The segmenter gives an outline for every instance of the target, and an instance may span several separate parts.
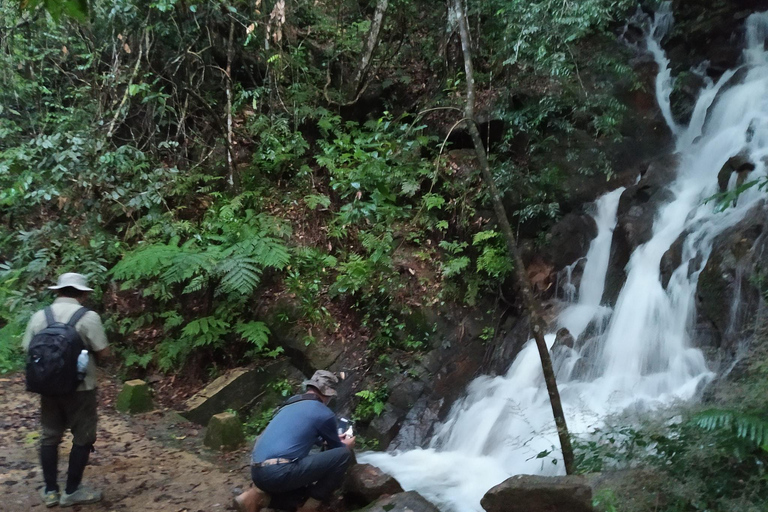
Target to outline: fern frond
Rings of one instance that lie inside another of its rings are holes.
[[[237,324],[235,329],[242,337],[242,338],[256,346],[259,349],[264,349],[268,342],[270,331],[268,327],[263,322],[257,321],[245,323],[241,322]]]
[[[162,281],[169,285],[179,283],[187,280],[199,273],[209,271],[213,265],[210,256],[206,253],[199,252],[196,248],[188,247],[184,247],[172,260],[168,267],[163,273],[161,277]]]
[[[226,293],[236,292],[242,295],[249,295],[254,292],[260,281],[261,269],[257,260],[251,257],[239,255],[235,255],[221,261],[217,268],[217,272],[221,277],[220,289]]]
[[[260,242],[255,245],[255,256],[264,267],[272,267],[281,270],[287,266],[290,261],[290,254],[287,247],[277,239],[271,238],[262,238]]]
[[[208,345],[215,343],[225,334],[229,326],[229,323],[213,316],[209,316],[196,319],[188,323],[182,330],[182,338],[192,339],[192,345],[196,347]]]
[[[768,421],[759,417],[746,414],[735,411],[716,409],[710,409],[697,414],[691,420],[693,424],[707,431],[729,431],[741,439],[747,440],[756,445],[763,447],[768,444]]]
[[[173,240],[167,244],[155,244],[127,253],[122,260],[113,267],[111,272],[114,277],[119,280],[128,280],[145,279],[157,277],[167,269],[172,263],[181,250],[177,245],[177,240]]]

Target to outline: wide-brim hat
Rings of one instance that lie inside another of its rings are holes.
[[[54,290],[70,287],[82,291],[89,292],[94,290],[87,286],[87,279],[84,275],[77,273],[65,273],[60,275],[56,285],[47,287],[52,290]]]
[[[323,370],[317,370],[312,377],[313,378],[304,381],[303,386],[305,390],[309,386],[315,387],[319,392],[325,396],[336,396],[337,393],[334,387],[338,382],[339,380],[335,374],[329,371]]]

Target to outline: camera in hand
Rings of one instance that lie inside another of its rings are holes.
[[[337,422],[339,436],[353,437],[353,427],[354,421],[344,418],[339,418]]]

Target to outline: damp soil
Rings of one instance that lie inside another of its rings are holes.
[[[103,491],[105,499],[100,503],[69,508],[74,511],[132,511],[211,512],[228,510],[233,496],[249,486],[248,446],[224,455],[203,447],[204,428],[186,421],[171,409],[161,407],[145,414],[129,416],[117,412],[113,405],[117,388],[115,382],[105,378],[100,381],[98,438],[83,480],[87,484]],[[38,490],[43,484],[38,458],[39,432],[39,397],[24,390],[23,375],[0,377],[0,509],[4,512],[40,511],[47,510],[40,501]],[[59,480],[61,487],[66,477],[66,465],[71,444],[71,435],[67,433],[60,448],[59,467]]]

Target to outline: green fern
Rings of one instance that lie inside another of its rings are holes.
[[[764,450],[768,451],[768,421],[758,417],[734,411],[715,409],[710,409],[697,414],[691,420],[693,424],[707,431],[729,431],[741,439],[747,440]]]
[[[286,246],[278,240],[270,237],[253,237],[233,247],[240,247],[248,251],[258,260],[259,264],[265,267],[272,267],[276,269],[281,270],[286,267],[290,260],[290,255]]]
[[[192,346],[196,347],[209,345],[217,343],[227,331],[229,327],[229,323],[213,316],[209,316],[196,319],[188,323],[182,330],[182,336],[192,340]]]
[[[250,295],[256,288],[260,281],[261,269],[257,260],[251,257],[236,254],[221,261],[217,268],[217,272],[221,277],[220,289],[226,293],[237,293],[243,295]]]
[[[243,339],[256,346],[257,349],[262,350],[266,348],[269,339],[270,331],[268,327],[263,322],[257,321],[245,323],[238,323],[234,329],[241,335]]]
[[[199,252],[199,249],[191,243],[187,243],[182,246],[177,254],[172,258],[161,277],[164,283],[169,285],[183,282],[202,272],[208,272],[212,267],[212,262],[215,258],[214,251]]]
[[[167,244],[154,244],[134,251],[126,254],[124,258],[113,267],[111,271],[112,275],[118,280],[131,282],[130,281],[146,279],[158,277],[170,266],[181,251],[177,244],[179,240],[173,239]]]

